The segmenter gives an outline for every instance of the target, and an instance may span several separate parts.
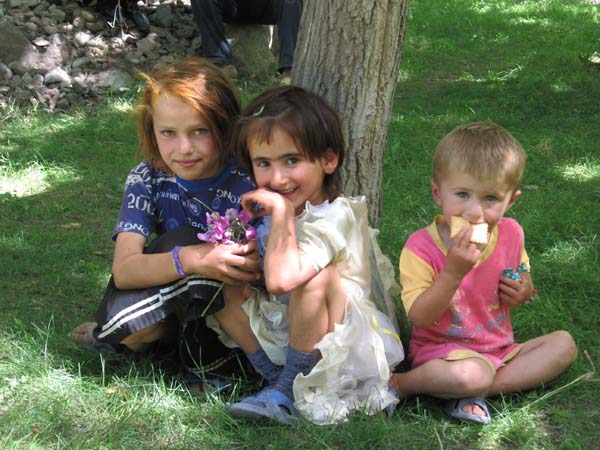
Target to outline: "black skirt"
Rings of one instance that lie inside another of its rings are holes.
[[[177,335],[167,337],[175,342],[181,363],[189,370],[204,375],[228,375],[239,372],[241,359],[245,359],[238,350],[229,349],[222,344],[215,332],[206,325],[205,317],[223,308],[224,304],[220,281],[192,275],[165,285],[143,289],[120,290],[116,287],[111,276],[96,316],[97,327],[94,331],[94,336],[98,342],[111,344],[117,348],[121,346],[121,341],[130,335],[159,322],[167,320],[176,322]],[[170,251],[176,245],[185,246],[199,243],[197,236],[199,229],[189,226],[184,226],[168,232],[153,240],[145,249],[143,253],[162,253]]]

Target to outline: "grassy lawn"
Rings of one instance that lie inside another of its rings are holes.
[[[430,193],[431,157],[437,141],[458,124],[488,118],[508,128],[527,150],[528,164],[521,197],[509,213],[523,224],[535,282],[540,292],[538,300],[515,310],[512,317],[517,340],[523,341],[559,328],[571,331],[579,347],[581,356],[566,373],[546,388],[490,400],[493,423],[484,428],[450,421],[433,399],[424,396],[403,400],[392,420],[357,415],[348,422],[334,427],[301,426],[293,427],[236,422],[228,417],[224,406],[228,395],[193,398],[178,381],[150,360],[98,355],[77,348],[66,335],[76,324],[92,318],[109,275],[113,246],[110,236],[119,208],[125,175],[135,162],[136,132],[130,112],[135,96],[103,100],[94,111],[57,115],[0,110],[0,448],[21,449],[71,448],[75,449],[302,448],[354,449],[437,448],[554,448],[579,449],[600,448],[600,384],[591,364],[600,365],[600,141],[600,69],[586,60],[595,51],[600,51],[600,6],[584,1],[518,1],[416,0],[412,4],[384,166],[381,246],[395,263],[408,234],[428,224],[436,212]],[[404,341],[410,332],[402,315]],[[245,99],[258,91],[246,87]]]

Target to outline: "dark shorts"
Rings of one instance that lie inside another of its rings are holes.
[[[222,282],[195,276],[190,276],[165,285],[144,289],[123,290],[117,289],[111,276],[96,316],[97,328],[93,331],[97,341],[111,344],[118,348],[122,340],[134,333],[162,321],[166,321],[173,324],[174,335],[166,337],[175,346],[184,367],[195,372],[201,372],[203,376],[214,375],[229,375],[239,372],[241,362],[244,358],[239,351],[226,348],[218,338],[216,333],[206,325],[205,316],[223,308],[224,302],[220,287]],[[185,246],[199,243],[197,236],[198,229],[187,225],[168,232],[153,240],[146,248],[144,253],[162,253],[170,251],[175,245]]]

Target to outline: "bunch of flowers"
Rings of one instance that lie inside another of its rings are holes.
[[[248,223],[250,219],[250,215],[244,210],[240,211],[231,208],[226,210],[225,215],[221,216],[219,212],[206,213],[208,230],[204,233],[198,233],[197,236],[200,240],[216,244],[218,243],[231,244],[235,243],[242,244],[254,239],[257,235],[256,229]],[[200,315],[204,317],[223,288],[223,283],[221,285]]]
[[[218,212],[206,213],[208,230],[204,233],[200,233],[196,236],[201,240],[212,243],[223,243],[227,244],[238,243],[245,243],[255,238],[257,234],[256,229],[248,223],[250,219],[250,215],[244,210],[238,212],[234,208],[226,209],[225,215],[221,216]]]

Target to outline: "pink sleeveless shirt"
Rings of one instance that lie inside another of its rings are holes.
[[[485,250],[482,258],[464,278],[446,311],[431,327],[425,328],[413,327],[411,342],[411,359],[415,358],[413,351],[418,353],[420,348],[438,344],[453,343],[480,353],[497,353],[514,343],[512,326],[510,320],[510,308],[500,304],[498,292],[499,282],[502,271],[508,267],[516,268],[523,260],[528,263],[524,247],[524,233],[519,224],[512,218],[503,218],[492,233],[492,239],[488,245],[494,246]],[[431,234],[432,228],[437,233],[434,223],[433,228],[429,227],[413,233],[406,243],[401,260],[409,261],[416,257],[419,261],[411,261],[417,265],[426,264],[433,270],[433,278],[437,277],[444,266],[446,258],[446,249],[439,246],[439,234],[437,243]],[[412,306],[412,302],[404,298],[404,290],[411,290],[411,286],[406,286],[416,280],[413,276],[402,276],[412,269],[401,265],[401,281],[405,305]],[[412,299],[416,298],[420,291],[412,289]],[[427,281],[418,284],[422,287],[421,292],[427,288]]]

